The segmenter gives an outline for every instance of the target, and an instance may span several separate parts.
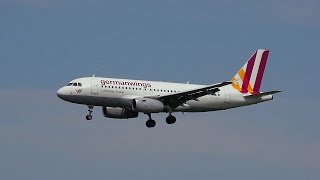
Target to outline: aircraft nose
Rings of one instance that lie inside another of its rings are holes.
[[[64,99],[64,98],[67,94],[66,90],[63,86],[62,88],[58,89],[57,94],[58,97],[62,99]]]

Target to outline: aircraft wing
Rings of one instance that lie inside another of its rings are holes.
[[[174,108],[179,106],[190,100],[198,100],[197,98],[207,95],[212,94],[212,95],[219,91],[219,87],[222,87],[233,83],[230,81],[225,81],[227,82],[223,82],[215,84],[214,84],[199,88],[181,92],[172,94],[157,96],[152,96],[149,98],[153,98],[161,100],[164,104],[168,104],[172,107]]]

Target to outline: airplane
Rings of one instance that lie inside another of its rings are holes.
[[[155,127],[156,121],[152,119],[151,114],[164,112],[169,114],[166,119],[167,124],[174,124],[177,120],[171,113],[178,112],[202,112],[224,110],[238,107],[251,105],[271,100],[273,99],[273,94],[281,92],[277,90],[265,92],[260,92],[260,88],[269,53],[268,50],[258,49],[250,58],[231,80],[209,85],[203,85],[184,83],[179,83],[139,80],[122,79],[99,77],[85,77],[72,80],[68,84],[57,91],[57,96],[63,100],[73,103],[87,105],[89,113],[86,117],[87,120],[91,120],[94,106],[101,106],[104,117],[119,119],[125,119],[136,118],[140,112],[148,115],[148,119],[146,123],[147,128]]]

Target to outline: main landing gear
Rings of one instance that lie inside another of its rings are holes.
[[[154,121],[151,117],[151,114],[149,114],[151,113],[147,114],[149,118],[146,122],[146,126],[149,128],[155,127],[156,124],[155,119]],[[166,119],[167,124],[174,124],[176,121],[175,115],[174,117],[171,113],[170,113],[168,117]]]
[[[86,120],[92,120],[92,114],[94,106],[90,105],[88,105],[89,110],[88,108],[88,110],[89,114],[87,115],[86,116]]]
[[[176,120],[175,116],[174,116],[170,114],[166,119],[167,124],[173,124],[177,121]]]
[[[151,114],[149,114],[151,113],[147,114],[149,118],[146,122],[146,126],[149,128],[154,127],[156,124],[155,119],[154,121],[151,117]]]

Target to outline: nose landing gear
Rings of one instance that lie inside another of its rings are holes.
[[[86,120],[92,120],[92,114],[94,106],[90,105],[88,105],[89,110],[88,108],[88,110],[89,114],[87,115],[86,116]]]

